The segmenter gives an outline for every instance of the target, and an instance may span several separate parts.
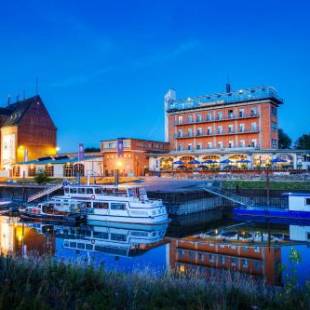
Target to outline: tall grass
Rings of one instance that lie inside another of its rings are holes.
[[[310,288],[273,289],[257,283],[234,278],[229,276],[219,281],[215,279],[206,280],[190,275],[180,276],[176,273],[167,273],[161,276],[156,276],[147,271],[130,274],[124,274],[95,269],[91,267],[77,266],[56,262],[52,260],[11,258],[0,257],[0,309],[282,309],[310,309]]]

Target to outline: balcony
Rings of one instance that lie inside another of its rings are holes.
[[[192,148],[191,150],[186,149],[180,150],[175,150],[171,152],[172,154],[191,153],[199,154],[204,153],[226,152],[232,151],[236,152],[236,151],[240,152],[254,150],[258,150],[260,149],[260,145],[256,144],[258,145],[246,146],[241,147],[243,146],[226,147],[215,147],[196,149]]]
[[[239,115],[235,115],[222,117],[218,117],[218,116],[214,118],[208,118],[204,120],[203,119],[199,121],[195,120],[189,121],[181,121],[183,122],[176,121],[175,124],[176,126],[185,125],[197,124],[206,123],[223,121],[236,120],[254,118],[256,118],[260,116],[259,113],[249,113],[247,114]]]
[[[205,137],[222,136],[227,135],[244,134],[255,133],[259,133],[259,129],[258,127],[256,128],[240,130],[226,130],[211,132],[194,133],[190,134],[189,133],[177,134],[176,133],[174,137],[177,139],[180,139]]]

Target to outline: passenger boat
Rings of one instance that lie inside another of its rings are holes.
[[[30,205],[25,208],[20,210],[20,217],[25,220],[33,220],[38,221],[51,222],[71,224],[75,224],[83,222],[85,220],[85,216],[80,213],[80,207],[79,203],[75,201],[71,201],[66,205],[62,203],[58,203],[54,200],[50,200],[45,202],[39,203],[36,205]]]
[[[236,218],[246,218],[244,217],[253,218],[257,218],[284,219],[306,221],[310,221],[310,193],[287,193],[288,199],[288,208],[283,209],[279,208],[266,206],[258,207],[249,207],[243,206],[234,208],[233,213]]]
[[[166,209],[161,200],[152,200],[147,197],[147,194],[144,188],[139,186],[126,186],[122,185],[116,186],[109,185],[105,186],[95,185],[69,185],[64,187],[64,195],[52,197],[54,201],[61,201],[65,200],[78,202],[81,206],[81,208],[87,211],[87,220],[89,223],[96,222],[110,222],[144,224],[154,225],[168,222],[168,217]]]

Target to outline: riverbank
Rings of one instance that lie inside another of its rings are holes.
[[[294,181],[280,181],[274,182],[276,181],[270,181],[270,190],[291,191],[310,191],[310,182],[306,181],[300,181],[302,182]],[[266,189],[266,181],[262,181],[240,180],[232,180],[230,181],[223,181],[223,188],[226,189],[230,189],[234,190],[239,189],[252,189],[250,190]]]
[[[7,309],[140,309],[268,309],[275,308],[288,309],[310,309],[310,287],[299,289],[292,285],[277,290],[252,281],[242,279],[242,276],[236,278],[232,274],[228,273],[226,278],[220,281],[209,277],[207,282],[197,277],[179,276],[171,274],[166,274],[162,276],[152,276],[148,271],[132,274],[124,274],[69,265],[36,259],[4,258],[0,257],[0,309]]]

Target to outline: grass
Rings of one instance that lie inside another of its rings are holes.
[[[281,190],[288,191],[299,190],[303,190],[310,191],[310,182],[294,182],[290,181],[280,182],[270,181],[270,189],[273,190]],[[265,189],[266,187],[266,182],[264,181],[243,181],[239,180],[241,181],[224,181],[222,186],[226,189],[235,189],[239,186],[239,189]]]
[[[0,257],[0,309],[7,309],[277,309],[310,309],[310,288],[306,287],[302,289],[295,288],[283,289],[272,289],[256,282],[245,281],[240,278],[234,278],[228,273],[228,277],[220,281],[214,280],[204,280],[197,277],[179,276],[175,274],[165,274],[161,276],[155,276],[146,271],[129,275],[113,272],[107,272],[102,269],[98,270],[88,267],[76,266],[53,262],[52,260],[9,258]]]

